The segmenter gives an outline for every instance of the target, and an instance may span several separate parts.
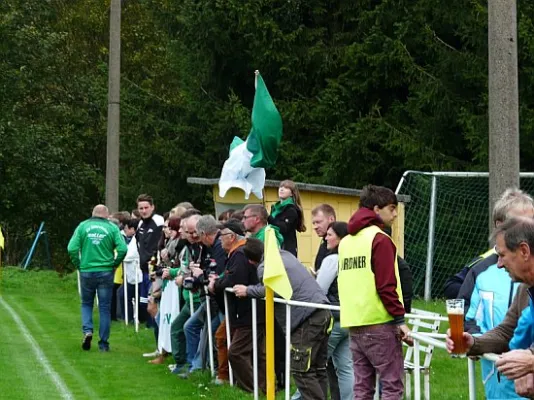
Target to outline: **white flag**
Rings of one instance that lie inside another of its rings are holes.
[[[260,199],[263,198],[263,189],[265,184],[266,174],[264,168],[255,168],[251,167],[250,162],[253,154],[247,148],[246,142],[235,136],[230,148],[230,153],[229,157],[224,164],[219,182],[219,196],[224,197],[228,190],[233,187],[242,189],[245,193],[245,199],[248,199],[251,192]]]

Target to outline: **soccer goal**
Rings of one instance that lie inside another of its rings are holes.
[[[405,231],[404,235],[405,258],[412,268],[414,293],[419,296],[424,295],[425,300],[443,295],[443,286],[447,278],[457,272],[470,260],[488,249],[489,225],[489,185],[488,173],[480,172],[428,172],[406,171],[399,183],[395,193],[410,196],[410,201],[405,206]],[[534,173],[520,173],[520,188],[532,195],[534,191]]]

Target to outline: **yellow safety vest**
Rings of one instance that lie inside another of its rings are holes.
[[[338,249],[339,261],[338,285],[340,304],[340,323],[342,327],[349,327],[362,326],[386,323],[393,320],[392,316],[388,313],[381,300],[376,289],[375,276],[371,268],[372,246],[374,238],[378,234],[388,235],[375,225],[372,225],[363,229],[355,235],[347,235],[341,241]],[[397,255],[395,250],[395,275],[398,283],[396,291],[402,304],[402,293],[397,262]]]

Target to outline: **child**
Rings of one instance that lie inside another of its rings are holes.
[[[271,210],[271,214],[268,219],[268,223],[278,227],[283,237],[283,242],[282,249],[288,251],[297,257],[297,241],[296,232],[305,232],[306,228],[304,223],[303,210],[298,189],[293,181],[289,180],[285,180],[280,183],[279,190],[279,201],[272,206]]]

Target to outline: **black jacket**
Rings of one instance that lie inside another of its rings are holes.
[[[238,284],[247,285],[255,285],[259,283],[256,267],[250,263],[243,251],[243,247],[241,246],[230,254],[227,260],[224,276],[216,281],[215,286],[215,291],[217,298],[217,303],[224,308],[224,290]],[[236,328],[252,325],[252,304],[250,298],[239,299],[232,293],[227,293],[228,299],[228,308],[226,312],[229,316],[231,327]],[[257,307],[257,324],[265,324],[264,305],[258,302]]]
[[[284,241],[281,249],[288,251],[297,257],[297,238],[296,233],[302,221],[302,214],[299,208],[293,204],[289,204],[282,209],[282,211],[275,217],[269,216],[268,223],[278,227],[283,237]]]
[[[158,250],[158,245],[162,232],[164,220],[160,215],[155,214],[150,217],[141,221],[135,235],[136,237],[141,269],[144,273],[148,273],[148,263],[152,257],[156,255]]]
[[[323,238],[319,247],[315,260],[314,265],[316,274],[318,272],[325,257],[329,255],[330,254],[330,250],[328,250],[326,240]]]
[[[399,275],[403,297],[403,303],[406,313],[411,313],[411,306],[413,295],[413,284],[412,273],[409,264],[402,258],[398,256],[397,259],[398,267],[399,271]]]

